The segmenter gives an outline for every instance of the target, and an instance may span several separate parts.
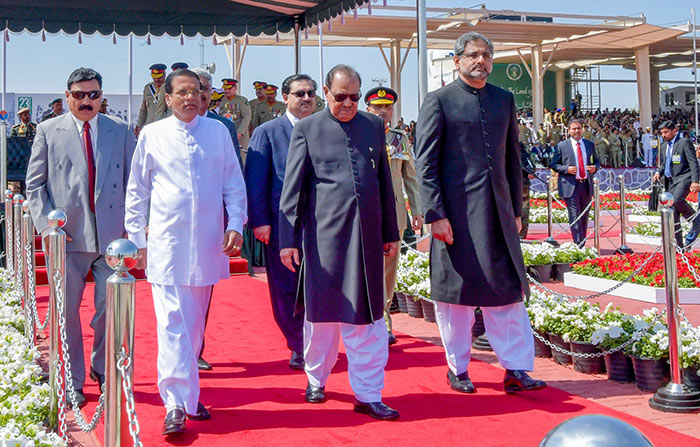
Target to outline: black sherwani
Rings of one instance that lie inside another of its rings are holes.
[[[416,164],[421,183],[421,189],[426,224],[445,218],[449,219],[454,235],[453,246],[433,238],[431,245],[431,297],[438,301],[455,304],[477,306],[501,306],[521,301],[523,294],[529,292],[515,218],[522,213],[522,181],[519,143],[514,100],[511,93],[489,84],[480,89],[471,88],[459,78],[450,84],[427,95],[421,109],[416,128]]]
[[[304,300],[306,318],[312,322],[340,322],[354,324],[368,324],[383,318],[383,243],[399,241],[391,177],[385,146],[384,123],[377,117],[361,111],[348,123],[337,121],[328,109],[303,119],[294,126],[291,138],[280,205],[280,249],[298,247],[301,238],[303,254],[297,310],[301,308],[300,297]]]

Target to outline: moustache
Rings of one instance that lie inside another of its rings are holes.
[[[90,111],[94,110],[93,109],[92,105],[87,104],[83,104],[78,107],[78,111],[86,110]]]

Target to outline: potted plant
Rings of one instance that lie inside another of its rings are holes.
[[[544,243],[540,243],[538,244],[521,244],[521,248],[523,255],[524,263],[528,268],[537,281],[543,283],[551,281],[552,275],[553,249],[551,245]]]
[[[633,365],[630,357],[618,347],[630,340],[635,331],[634,321],[634,317],[621,312],[619,308],[613,309],[610,302],[602,314],[602,320],[601,327],[593,332],[591,341],[602,351],[615,351],[604,356],[605,367],[609,380],[626,383],[635,381]]]
[[[543,318],[543,327],[546,327],[549,335],[549,340],[552,345],[552,357],[555,362],[564,365],[572,363],[572,356],[560,351],[562,350],[569,351],[570,347],[569,341],[564,339],[564,334],[568,332],[570,324],[571,312],[570,308],[572,304],[569,300],[558,297],[550,297],[550,301],[548,304],[548,309]]]
[[[700,391],[700,376],[697,374],[700,366],[700,328],[693,327],[682,321],[681,326],[681,336],[682,350],[680,358],[680,362],[684,373],[684,382],[692,391]]]
[[[601,327],[603,322],[598,303],[592,304],[586,301],[580,300],[572,301],[569,307],[570,315],[564,320],[568,325],[568,329],[562,336],[565,341],[569,341],[572,352],[578,354],[599,354],[600,352],[596,345],[592,343],[592,334]],[[602,355],[588,357],[573,355],[572,358],[574,369],[580,372],[591,374],[597,374],[605,372],[604,360]]]
[[[669,375],[668,359],[668,328],[661,320],[664,313],[659,313],[656,308],[644,310],[642,315],[637,316],[634,320],[635,331],[645,329],[649,330],[625,350],[632,358],[637,385],[638,389],[645,391],[656,391],[667,383]]]
[[[593,259],[597,257],[597,251],[593,248],[580,247],[572,242],[563,243],[559,248],[553,250],[553,275],[555,280],[559,281],[563,281],[564,277],[563,278],[564,273],[571,271],[571,264],[574,263],[581,262],[588,259]]]
[[[529,300],[527,301],[526,306],[532,328],[539,337],[535,336],[534,341],[535,357],[552,358],[552,349],[540,339],[548,340],[548,323],[547,315],[551,308],[552,304],[550,297],[536,289],[533,289]]]

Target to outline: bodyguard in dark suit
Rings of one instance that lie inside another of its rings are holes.
[[[593,174],[601,167],[596,153],[594,143],[582,138],[582,123],[577,119],[572,119],[569,123],[568,127],[570,138],[559,143],[549,168],[558,172],[558,195],[565,200],[570,224],[576,219],[590,203],[593,193]],[[585,244],[588,221],[588,212],[579,219],[570,228],[574,243],[580,245]]]
[[[688,193],[700,191],[698,164],[695,151],[691,142],[686,138],[681,138],[673,122],[666,121],[658,127],[665,142],[662,146],[660,152],[660,161],[658,169],[654,176],[654,181],[658,182],[663,175],[666,191],[673,193],[674,205],[673,203],[676,242],[679,247],[689,247],[695,239],[700,231],[700,220],[697,216],[693,221],[693,225],[684,242],[680,225],[680,215],[688,220],[696,213],[686,200]]]
[[[518,234],[522,207],[522,178],[515,104],[513,94],[485,82],[492,68],[493,45],[485,36],[474,32],[465,34],[456,41],[454,61],[460,75],[455,81],[427,95],[420,112],[416,130],[416,167],[419,175],[426,223],[430,223],[433,236],[430,255],[431,277],[431,296],[436,302],[437,323],[446,352],[449,384],[459,392],[474,393],[475,389],[467,373],[471,346],[471,330],[476,305],[481,307],[489,340],[506,372],[503,385],[507,392],[543,388],[545,384],[529,377],[525,371],[534,368],[534,341],[522,296],[529,294]]]
[[[282,84],[282,93],[286,108],[285,114],[256,128],[249,143],[245,174],[248,197],[249,224],[253,229],[256,238],[264,244],[267,276],[274,318],[285,338],[292,354],[288,365],[293,369],[303,369],[303,312],[295,313],[296,292],[299,279],[298,272],[291,271],[283,265],[279,256],[280,243],[279,238],[279,210],[290,139],[293,127],[297,122],[313,113],[317,84],[312,78],[304,74],[297,74],[287,77]]]
[[[98,113],[102,96],[102,76],[92,69],[80,68],[72,72],[67,83],[66,98],[70,112],[39,124],[27,170],[27,194],[35,227],[44,238],[50,230],[46,217],[54,209],[62,209],[68,217],[64,229],[67,235],[65,280],[66,286],[66,331],[76,400],[68,404],[83,406],[86,399],[82,391],[85,378],[85,368],[80,312],[87,273],[91,270],[95,282],[94,297],[95,314],[90,324],[94,331],[90,376],[101,384],[104,380],[105,354],[105,315],[106,279],[114,272],[106,264],[104,254],[109,243],[124,236],[124,210],[126,185],[135,145],[134,136],[123,121]]]
[[[308,381],[306,401],[319,404],[325,400],[325,383],[337,358],[339,339],[341,335],[347,352],[349,380],[355,395],[354,410],[379,419],[396,419],[400,414],[381,402],[385,367],[388,357],[388,337],[383,316],[383,256],[395,256],[399,239],[391,176],[385,145],[384,124],[380,118],[356,109],[362,96],[360,75],[348,65],[338,65],[329,71],[323,86],[329,108],[304,119],[295,125],[291,137],[280,204],[280,256],[285,266],[291,270],[301,269],[299,298],[303,299],[305,310],[304,335],[304,360]],[[304,256],[301,261],[298,248],[301,243]]]

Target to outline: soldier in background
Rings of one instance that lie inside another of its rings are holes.
[[[149,67],[152,82],[147,83],[144,87],[143,92],[143,97],[137,120],[136,126],[134,130],[136,136],[138,136],[140,130],[146,125],[156,120],[156,111],[159,100],[161,100],[161,89],[164,94],[164,88],[161,88],[165,80],[166,65],[161,63],[156,63]]]
[[[314,113],[319,112],[325,108],[325,103],[323,99],[322,95],[316,95],[315,98],[315,106],[313,114]]]
[[[31,121],[31,109],[27,107],[18,110],[18,116],[20,120],[20,123],[13,125],[10,133],[10,137],[26,137],[28,142],[31,144],[33,141],[36,134],[36,124]]]
[[[221,100],[219,107],[219,114],[233,121],[235,125],[244,163],[249,140],[249,136],[248,132],[251,119],[251,110],[247,98],[237,94],[238,83],[237,79],[228,78],[222,79],[224,96]]]
[[[622,165],[622,143],[619,137],[619,131],[616,127],[610,135],[609,133],[608,139],[610,146],[611,162],[612,168],[619,168],[624,165]]]
[[[209,107],[210,112],[218,114],[218,108],[222,99],[223,99],[224,95],[223,90],[221,89],[212,89],[211,100]]]
[[[41,121],[42,122],[49,119],[56,117],[63,114],[63,103],[61,98],[57,98],[49,103],[49,110],[43,114]]]
[[[391,88],[381,86],[370,89],[364,97],[368,112],[378,116],[383,119],[386,127],[386,148],[390,166],[391,176],[394,193],[399,234],[401,240],[408,224],[406,205],[404,199],[404,186],[407,194],[412,217],[411,227],[415,231],[419,231],[423,225],[423,215],[418,182],[413,158],[409,145],[408,135],[402,130],[390,126],[394,110],[394,105],[398,98],[398,94]],[[392,301],[396,284],[396,277],[400,251],[393,256],[384,257],[385,300],[384,305],[384,316],[389,334],[388,345],[396,344],[397,340],[392,331],[392,323],[389,308]]]
[[[609,166],[607,156],[607,139],[606,139],[602,129],[598,129],[594,135],[594,144],[596,153],[598,156],[601,165],[605,166]]]
[[[267,83],[263,81],[254,81],[253,84],[256,98],[248,102],[252,113],[254,112],[256,107],[259,103],[265,102],[266,99],[265,90],[267,86]],[[252,126],[250,130],[252,134]]]
[[[254,130],[259,125],[265,122],[278,117],[284,114],[286,110],[284,103],[276,100],[276,98],[278,87],[269,83],[264,90],[266,96],[265,101],[257,104],[254,111],[251,125]]]
[[[108,105],[108,100],[105,98],[103,98],[100,105],[99,113],[104,114],[108,114],[108,109],[107,111]]]
[[[165,97],[165,88],[161,88],[158,92],[158,101],[157,101],[155,113],[153,122],[171,115],[172,113],[166,102]],[[171,70],[176,71],[182,69],[188,69],[188,64],[181,62],[176,62],[171,65]]]

